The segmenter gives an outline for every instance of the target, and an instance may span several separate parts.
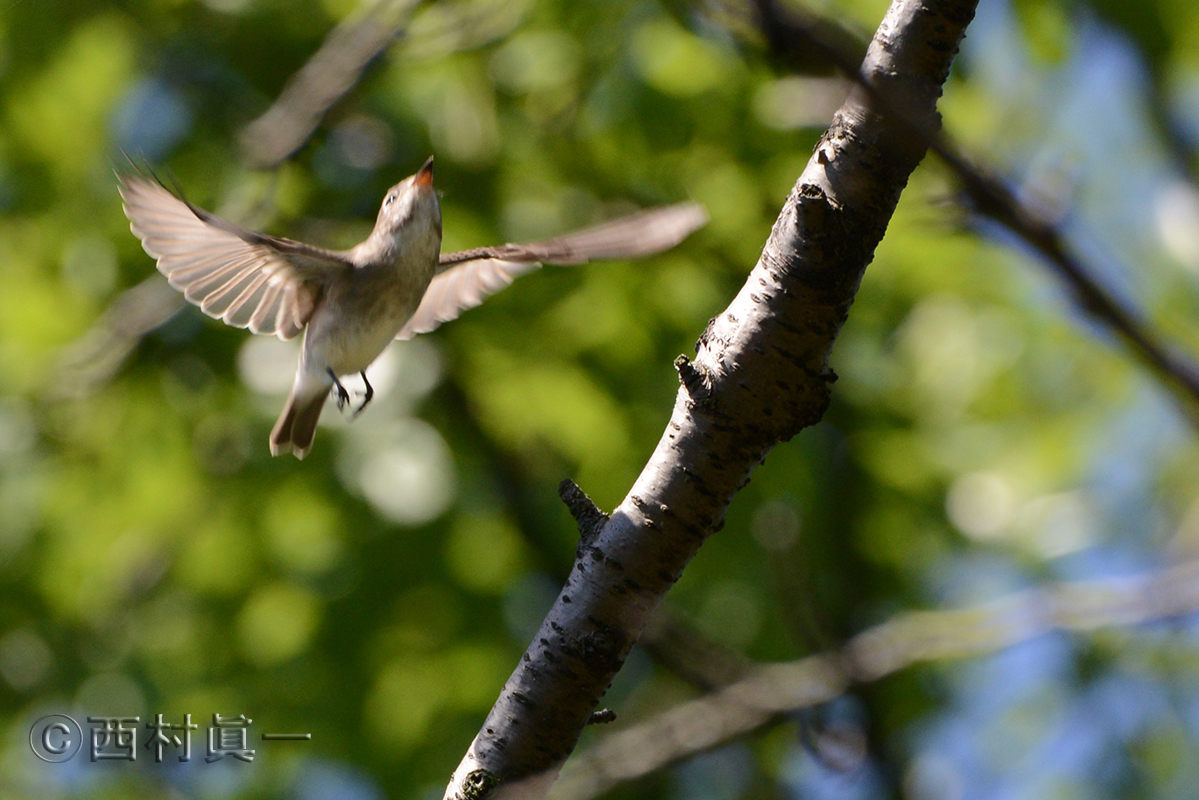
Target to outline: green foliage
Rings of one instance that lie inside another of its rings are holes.
[[[662,433],[678,384],[671,365],[737,291],[844,87],[772,74],[759,54],[705,19],[644,3],[462,2],[430,5],[289,163],[266,175],[240,163],[236,138],[356,4],[342,0],[9,0],[0,10],[0,516],[0,797],[437,797],[557,590],[577,534],[554,489],[569,474],[606,510],[619,503]],[[1168,548],[1190,556],[1199,540],[1199,447],[1163,394],[1097,326],[1081,321],[1035,260],[956,226],[949,178],[932,162],[917,172],[865,279],[831,363],[840,376],[826,421],[773,451],[669,597],[710,638],[762,660],[793,658],[829,647],[900,609],[987,600],[1034,582],[1156,564]],[[295,349],[222,327],[190,308],[148,335],[111,379],[91,387],[63,386],[62,348],[80,339],[119,292],[154,274],[121,212],[111,168],[124,168],[120,148],[145,153],[197,203],[258,228],[337,247],[362,239],[385,189],[436,153],[447,249],[547,236],[643,206],[692,198],[707,204],[713,223],[675,251],[641,263],[540,271],[434,334],[390,351],[371,373],[379,399],[351,426],[329,409],[309,460],[270,459],[265,439],[289,383]],[[1113,283],[1182,344],[1199,351],[1195,284],[1199,196],[1165,157],[1151,116],[1126,87],[1085,77],[1098,26],[1074,3],[985,3],[942,105],[948,128],[972,149],[1024,179],[1029,195],[1076,209],[1072,233]],[[1100,776],[1060,766],[1043,732],[1075,713],[1100,732],[1113,717],[1077,711],[1103,681],[1133,681],[1153,698],[1194,689],[1195,637],[1185,631],[1117,633],[1090,646],[1067,642],[1037,663],[1067,664],[997,711],[975,692],[994,662],[912,670],[858,694],[873,748],[860,797],[902,784],[915,796],[938,775],[970,779],[933,733],[960,723],[980,746],[977,769],[1021,795],[1159,796],[1194,779],[1194,704],[1144,716]],[[201,725],[185,772],[142,764],[42,765],[27,749],[31,721],[47,713],[192,716]],[[1123,26],[1155,75],[1168,76],[1181,128],[1196,131],[1195,10],[1179,0],[1158,0],[1144,16],[1119,3],[1093,3],[1101,18]],[[731,796],[774,797],[775,781],[820,798],[811,762],[789,729],[753,740],[754,756]],[[259,742],[255,764],[204,764],[204,729],[214,712],[252,717],[254,731],[313,732],[310,743]],[[606,700],[626,721],[694,692],[637,651]],[[867,32],[882,18],[883,2],[825,2],[813,6]],[[696,797],[693,764],[638,795]],[[1050,764],[1034,780],[1011,764],[1040,755]]]

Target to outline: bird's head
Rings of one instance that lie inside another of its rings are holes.
[[[402,236],[406,238],[411,236],[434,235],[439,243],[441,235],[441,215],[437,194],[433,187],[433,157],[430,157],[421,169],[392,187],[385,196],[377,218],[375,232],[391,236]]]

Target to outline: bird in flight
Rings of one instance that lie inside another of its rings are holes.
[[[272,456],[290,452],[302,460],[310,451],[319,417],[329,392],[336,390],[339,410],[350,401],[339,377],[359,373],[367,388],[357,417],[374,395],[364,372],[394,338],[404,340],[432,330],[543,265],[578,265],[592,260],[638,258],[673,247],[708,221],[705,210],[694,202],[648,209],[598,226],[540,242],[477,248],[453,253],[440,253],[442,227],[431,156],[420,170],[392,187],[384,197],[373,231],[363,242],[345,251],[334,251],[245,229],[189,203],[148,175],[118,173],[118,187],[131,228],[168,282],[207,315],[258,334],[273,334],[286,341],[304,332],[299,363],[291,393],[269,439]]]

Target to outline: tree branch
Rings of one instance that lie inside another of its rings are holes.
[[[807,72],[813,60],[827,60],[872,95],[872,100],[889,113],[907,120],[913,135],[921,136],[927,148],[936,153],[960,181],[970,210],[1003,226],[1042,256],[1071,290],[1076,306],[1115,332],[1131,351],[1176,398],[1192,422],[1199,425],[1199,367],[1185,354],[1170,345],[1145,319],[1102,286],[1088,266],[1073,253],[1060,229],[1059,220],[1020,200],[1005,183],[963,154],[942,132],[905,113],[891,97],[872,86],[867,76],[859,70],[853,47],[827,33],[832,26],[809,11],[781,8],[775,0],[753,0],[759,24],[772,57],[791,68]]]
[[[874,681],[918,663],[967,658],[995,652],[1055,631],[1086,632],[1102,628],[1135,625],[1199,611],[1199,561],[1193,561],[1136,577],[1072,583],[1027,591],[975,608],[904,613],[855,637],[842,650],[777,664],[756,666],[740,680],[704,696],[679,705],[623,731],[614,732],[570,762],[554,792],[555,797],[585,800],[602,794],[615,785],[638,778],[781,721],[799,710],[835,699],[854,683]]]
[[[856,89],[838,112],[778,218],[758,263],[730,307],[708,325],[687,368],[667,430],[631,491],[577,560],[561,593],[447,787],[446,798],[542,797],[655,607],[708,535],[720,528],[726,507],[770,449],[820,419],[829,401],[828,355],[848,312],[863,273],[885,231],[900,194],[925,149],[910,128],[872,103],[868,92]],[[894,0],[862,65],[870,84],[899,102],[907,117],[938,125],[935,106],[958,44],[974,12],[975,0]]]
[[[610,518],[600,510],[583,490],[570,479],[564,479],[559,486],[559,495],[578,525],[580,537],[576,558],[581,558],[585,550],[594,541]]]

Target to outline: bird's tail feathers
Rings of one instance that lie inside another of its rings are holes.
[[[274,457],[290,451],[299,459],[303,459],[311,449],[318,421],[326,399],[332,387],[322,382],[314,380],[306,380],[302,374],[297,379],[285,406],[270,436],[270,450]]]

